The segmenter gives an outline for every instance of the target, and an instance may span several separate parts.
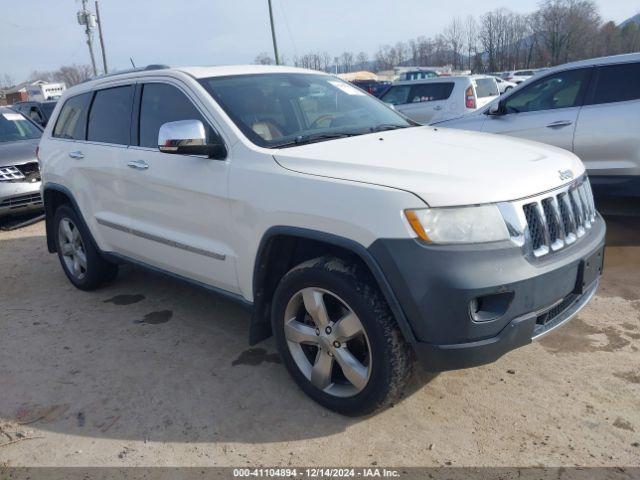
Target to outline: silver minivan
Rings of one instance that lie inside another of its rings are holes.
[[[587,60],[563,65],[548,70],[471,115],[439,123],[438,126],[503,134],[539,141],[571,151],[578,155],[586,165],[594,192],[601,195],[640,196],[640,53],[635,53]]]

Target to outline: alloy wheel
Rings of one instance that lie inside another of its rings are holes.
[[[351,307],[334,293],[320,288],[310,287],[299,291],[291,297],[285,310],[284,331],[289,350],[298,368],[315,387],[330,395],[341,397],[351,397],[361,392],[367,385],[371,374],[372,358],[369,340],[361,321]]]
[[[60,252],[68,272],[70,272],[76,279],[81,280],[85,277],[87,270],[87,262],[85,249],[80,232],[75,224],[68,218],[64,218],[59,222],[58,236]]]

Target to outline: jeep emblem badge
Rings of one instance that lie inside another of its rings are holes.
[[[566,170],[560,170],[558,171],[560,179],[563,180],[568,180],[573,178],[574,176],[572,170],[568,169]]]

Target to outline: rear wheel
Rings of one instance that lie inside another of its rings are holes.
[[[275,292],[272,313],[273,328],[280,352],[289,371],[298,385],[312,398],[329,409],[348,415],[366,414],[390,404],[400,396],[403,387],[411,372],[413,363],[410,348],[404,341],[384,300],[377,289],[356,266],[328,257],[322,257],[297,266],[284,276]]]
[[[82,290],[93,290],[116,277],[118,270],[117,265],[110,263],[103,258],[94,246],[89,233],[81,222],[75,210],[66,204],[57,209],[54,218],[56,246],[60,262],[65,273],[73,285]]]

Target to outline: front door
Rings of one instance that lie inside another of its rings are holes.
[[[543,78],[525,87],[511,95],[504,101],[504,115],[492,115],[484,122],[483,131],[508,135],[541,142],[559,147],[571,151],[573,147],[573,138],[577,119],[588,85],[591,69],[578,69],[556,73]]]
[[[188,91],[178,84],[162,83],[146,83],[139,86],[135,104],[139,107],[139,126],[127,154],[124,181],[132,243],[132,252],[135,259],[164,270],[232,292],[238,292],[229,208],[227,195],[228,161],[214,160],[207,157],[161,153],[158,149],[158,134],[161,125],[168,122],[193,119],[202,121],[210,137],[216,134]]]
[[[578,119],[574,143],[574,151],[583,161],[591,176],[640,176],[640,62],[615,65],[603,66],[598,69],[594,91],[587,99]]]

